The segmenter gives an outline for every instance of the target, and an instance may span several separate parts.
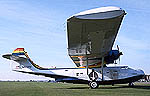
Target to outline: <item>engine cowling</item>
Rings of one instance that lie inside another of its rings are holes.
[[[114,61],[118,59],[120,56],[121,55],[123,55],[122,52],[121,52],[118,50],[111,50],[108,55],[108,57],[107,55],[104,59],[106,63],[106,64],[113,63],[114,63]]]

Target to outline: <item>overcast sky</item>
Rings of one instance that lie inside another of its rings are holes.
[[[12,53],[12,51],[18,47],[24,47],[33,61],[41,66],[46,67],[56,66],[57,67],[75,67],[75,66],[67,54],[67,50],[66,19],[75,14],[85,10],[106,6],[115,6],[120,7],[125,10],[127,14],[124,18],[115,43],[114,48],[118,45],[120,46],[120,50],[125,54],[121,57],[121,65],[128,65],[128,66],[136,69],[140,69],[144,70],[146,74],[150,74],[150,44],[150,31],[149,33],[150,21],[150,1],[148,0],[0,0],[0,55],[7,53]],[[14,72],[11,69],[10,62],[0,56],[0,80],[22,80],[39,79],[43,79],[43,77],[39,77],[37,76]]]

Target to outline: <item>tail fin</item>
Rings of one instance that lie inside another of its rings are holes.
[[[25,55],[25,51],[24,48],[18,48],[14,50],[12,54],[13,55],[17,56],[21,55]]]
[[[29,69],[33,71],[38,70],[36,69],[44,70],[48,68],[43,68],[33,62],[29,57],[27,53],[24,49],[25,48],[18,48],[14,50],[12,54],[8,54],[1,56],[7,59],[13,60],[14,61],[20,64],[18,67],[17,65],[15,70],[18,69]]]

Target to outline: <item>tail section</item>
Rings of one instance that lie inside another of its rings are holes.
[[[12,54],[13,55],[17,56],[21,55],[25,55],[25,51],[24,48],[18,48],[14,50]]]
[[[43,68],[33,62],[29,57],[27,53],[24,49],[25,48],[18,48],[14,50],[12,54],[8,54],[1,56],[7,59],[12,60],[20,64],[18,65],[20,66],[15,66],[17,67],[13,70],[29,70],[33,71],[40,70],[45,70],[48,68]]]

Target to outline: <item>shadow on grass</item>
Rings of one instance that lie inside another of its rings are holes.
[[[66,88],[69,89],[89,89],[91,87],[69,87],[71,88]]]
[[[143,89],[150,89],[150,86],[143,86],[137,85],[132,88]]]
[[[101,86],[103,87],[99,86],[99,88],[96,89],[112,89],[125,88],[130,88],[143,89],[150,89],[150,86],[144,86],[136,85],[132,87],[127,86],[123,86],[119,85],[121,86],[107,86],[109,87],[105,86]],[[71,87],[69,88],[65,88],[68,89],[90,89],[90,87]]]

